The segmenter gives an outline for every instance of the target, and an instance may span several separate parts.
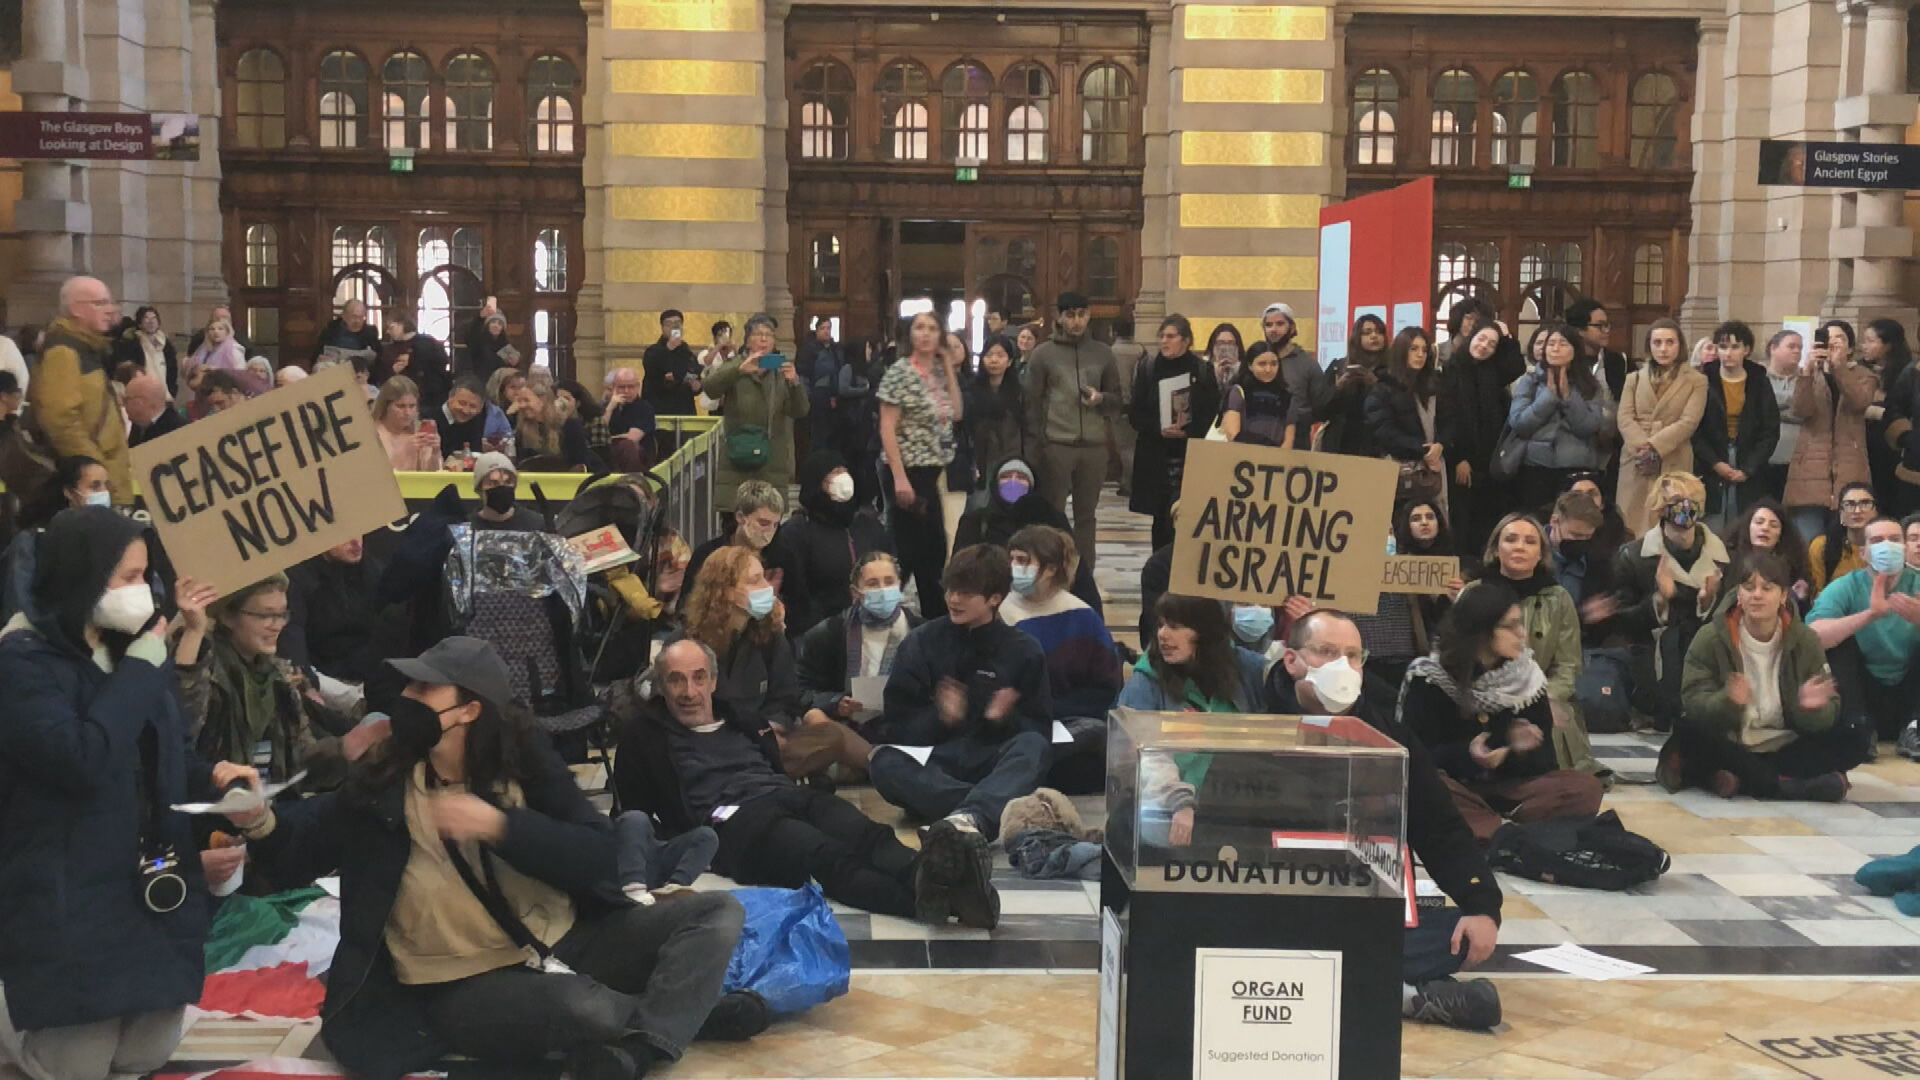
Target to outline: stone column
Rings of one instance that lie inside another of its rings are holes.
[[[798,356],[798,343],[808,337],[798,318],[816,313],[797,313],[789,278],[790,225],[787,208],[789,181],[787,166],[788,108],[785,86],[784,25],[792,0],[766,0],[764,15],[764,67],[766,174],[762,209],[766,233],[762,274],[765,285],[765,311],[777,320],[781,345],[790,356]]]
[[[1907,0],[1841,0],[1839,7],[1850,31],[1858,31],[1860,67],[1854,82],[1860,93],[1840,99],[1835,106],[1835,127],[1848,139],[1864,144],[1895,144],[1904,142],[1906,128],[1914,119],[1917,98],[1906,92]],[[1835,230],[1832,254],[1851,266],[1850,280],[1842,273],[1833,306],[1835,313],[1860,319],[1883,316],[1911,320],[1915,309],[1899,295],[1903,268],[1914,252],[1913,236],[1902,220],[1905,191],[1864,190],[1841,197],[1853,203],[1853,225]]]
[[[83,206],[73,199],[72,167],[62,160],[32,160],[21,162],[23,197],[13,210],[16,227],[23,237],[23,270],[9,291],[9,319],[15,323],[45,323],[56,315],[58,286],[76,269],[75,235]],[[13,85],[27,111],[64,112],[88,93],[84,68],[74,63],[69,38],[69,14],[65,0],[26,0],[23,9],[23,51],[11,69]]]
[[[1177,134],[1169,127],[1172,66],[1170,58],[1172,21],[1168,13],[1151,12],[1149,51],[1146,73],[1146,98],[1143,116],[1144,156],[1140,286],[1132,308],[1137,340],[1147,340],[1146,336],[1168,312],[1168,291],[1177,274],[1176,248],[1173,239],[1176,212],[1171,173],[1178,155]],[[1195,327],[1196,338],[1205,335],[1211,327]],[[1196,341],[1196,350],[1204,350],[1205,341]]]

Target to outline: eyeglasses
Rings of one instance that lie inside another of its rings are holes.
[[[1592,329],[1602,329],[1600,330],[1610,329],[1611,325],[1610,321],[1602,319],[1603,320],[1594,320],[1589,322],[1588,327]]]
[[[240,614],[271,624],[284,625],[290,621],[290,613],[285,610],[274,612],[263,612],[244,609],[240,609]]]
[[[1863,499],[1841,500],[1840,507],[1844,510],[1873,510],[1877,505],[1875,499]]]
[[[1333,645],[1322,643],[1311,643],[1302,647],[1300,651],[1323,662],[1330,662],[1344,658],[1358,666],[1364,666],[1370,655],[1369,650],[1363,647],[1357,650],[1345,650]]]

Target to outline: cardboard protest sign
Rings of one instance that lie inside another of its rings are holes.
[[[403,516],[407,511],[390,463],[373,424],[364,392],[354,381],[352,368],[341,365],[216,414],[131,450],[134,475],[162,543],[178,574],[210,585],[223,595]]]
[[[1920,1077],[1920,1023],[1904,1024],[1863,1020],[1844,1026],[1805,1026],[1730,1032],[1734,1038],[1778,1062],[1818,1080],[1881,1080],[1889,1076]]]
[[[1385,459],[1285,450],[1249,444],[1195,440],[1188,444],[1169,592],[1277,606],[1293,595],[1304,595],[1317,604],[1359,614],[1374,613],[1382,586],[1382,564],[1398,475],[1397,466]]]
[[[1448,592],[1447,583],[1460,576],[1458,558],[1449,556],[1418,556],[1392,555],[1386,557],[1380,587],[1380,592],[1423,595],[1443,595]]]

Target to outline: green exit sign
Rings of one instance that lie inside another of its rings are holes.
[[[389,172],[394,173],[414,173],[414,156],[412,150],[408,149],[403,152],[397,149],[389,149]]]
[[[1531,174],[1516,173],[1508,176],[1507,180],[1509,189],[1531,189]]]
[[[968,182],[977,181],[979,177],[979,170],[977,166],[956,166],[954,176],[955,181]]]

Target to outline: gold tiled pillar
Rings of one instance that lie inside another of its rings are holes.
[[[1256,5],[1174,0],[1169,31],[1165,71],[1165,221],[1164,270],[1166,310],[1187,313],[1202,340],[1217,322],[1234,322],[1250,344],[1260,339],[1259,314],[1269,302],[1285,301],[1298,313],[1300,344],[1312,348],[1317,276],[1317,213],[1324,202],[1341,197],[1340,143],[1327,133],[1339,131],[1338,49],[1332,8],[1320,4]],[[1158,116],[1149,101],[1149,148]],[[1150,225],[1155,191],[1148,188]]]
[[[584,111],[587,281],[581,292],[576,354],[581,378],[590,384],[611,367],[634,363],[658,334],[658,312],[671,307],[686,312],[685,338],[697,347],[707,344],[710,323],[723,317],[735,323],[767,305],[768,222],[768,37],[762,0],[581,0],[588,16],[589,88]]]

